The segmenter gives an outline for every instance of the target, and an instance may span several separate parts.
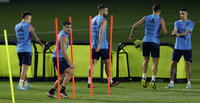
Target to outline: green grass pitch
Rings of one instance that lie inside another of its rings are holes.
[[[111,88],[111,94],[109,97],[107,94],[107,85],[106,83],[100,84],[102,83],[94,83],[94,84],[97,88],[93,88],[93,97],[90,97],[89,92],[90,88],[87,88],[87,82],[77,82],[76,85],[76,99],[72,99],[67,100],[63,98],[59,101],[57,99],[53,99],[46,96],[46,94],[51,87],[53,83],[54,82],[35,82],[31,83],[33,86],[33,88],[27,91],[20,91],[16,90],[17,82],[14,82],[15,95],[16,99],[16,103],[70,103],[124,103],[177,103],[199,103],[200,99],[200,80],[193,80],[193,88],[191,89],[185,89],[186,84],[177,84],[175,85],[176,87],[172,89],[165,89],[165,86],[169,83],[157,82],[158,89],[154,90],[149,87],[147,88],[143,88],[139,82],[126,82],[122,83],[116,87]],[[11,103],[11,98],[10,91],[9,82],[0,82],[0,103]],[[67,88],[67,92],[71,99],[71,85],[72,84],[69,84]]]

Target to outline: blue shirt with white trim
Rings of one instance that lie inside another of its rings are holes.
[[[178,37],[176,37],[176,41],[174,49],[175,47],[175,49],[184,50],[191,50],[192,48],[191,38],[193,29],[194,27],[194,23],[190,20],[188,20],[184,22],[181,20],[179,20],[175,22],[174,25],[174,29],[178,29],[177,33],[181,33],[179,34],[186,32],[188,30],[190,31],[187,35]]]

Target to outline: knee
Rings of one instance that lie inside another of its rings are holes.
[[[105,65],[109,65],[110,61],[108,60],[106,60],[105,63]]]
[[[190,62],[186,62],[185,65],[186,63],[186,68],[190,68]]]
[[[158,63],[154,63],[153,65],[154,67],[158,67]]]
[[[71,68],[68,73],[68,75],[69,75],[73,76],[74,74],[74,72]]]
[[[27,70],[23,69],[22,68],[21,74],[26,74]]]
[[[177,62],[173,61],[171,64],[171,69],[174,70],[175,70],[176,66],[177,66]]]
[[[144,60],[144,64],[148,64],[149,60],[149,57],[145,57]]]

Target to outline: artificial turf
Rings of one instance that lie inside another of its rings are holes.
[[[70,103],[124,103],[177,103],[199,103],[200,99],[200,81],[199,79],[195,79],[194,81],[193,79],[193,88],[191,89],[185,89],[186,84],[184,83],[179,84],[181,83],[174,85],[177,87],[170,89],[165,89],[165,87],[169,83],[161,82],[157,82],[157,89],[155,90],[150,87],[146,88],[143,88],[139,82],[124,82],[117,86],[111,88],[111,94],[109,97],[107,94],[107,84],[105,83],[94,83],[94,84],[97,88],[93,88],[93,95],[91,98],[89,93],[90,93],[89,88],[87,88],[87,82],[76,82],[76,98],[74,99],[71,98],[67,100],[63,98],[59,101],[57,99],[53,99],[46,96],[46,94],[51,87],[53,83],[54,82],[35,82],[31,83],[33,87],[33,88],[27,91],[20,91],[16,90],[17,82],[14,82],[14,86],[15,92],[16,103]],[[11,103],[11,98],[10,91],[9,82],[1,81],[0,84],[0,103]],[[69,96],[71,97],[71,84],[69,84],[66,90]]]

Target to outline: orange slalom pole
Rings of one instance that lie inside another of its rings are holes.
[[[74,65],[74,55],[73,52],[74,54],[73,49],[73,41],[72,30],[70,33],[70,46],[71,60]],[[72,98],[76,98],[75,89],[75,79],[73,74],[72,79]],[[72,17],[69,17],[69,22],[72,23]],[[74,71],[74,67],[72,70]]]
[[[89,73],[90,77],[89,75],[90,79],[90,96],[93,96],[93,92],[92,85],[93,85],[92,80],[92,73],[93,69],[92,62],[92,16],[89,16],[89,31],[90,45],[90,75]]]
[[[55,18],[55,29],[56,43],[56,55],[57,69],[58,73],[57,77],[58,83],[57,81],[58,85],[58,100],[60,100],[60,67],[59,63],[60,65],[59,60],[59,47],[58,34],[58,20],[59,19]]]
[[[110,87],[111,81],[110,83],[111,76],[112,62],[112,41],[113,27],[113,15],[111,15],[110,18],[110,42],[109,55],[109,62],[108,75],[108,96],[110,96],[111,90],[110,92]]]

